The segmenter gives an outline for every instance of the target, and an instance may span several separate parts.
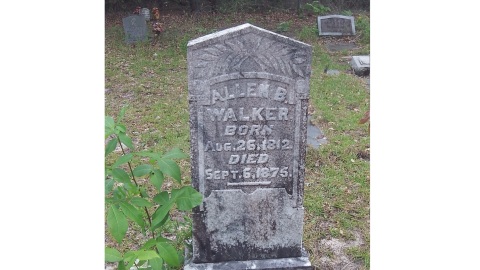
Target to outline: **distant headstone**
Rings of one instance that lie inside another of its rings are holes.
[[[307,136],[307,112],[312,49],[309,45],[248,24],[235,27],[192,40],[188,44],[188,78],[191,142],[192,186],[204,195],[203,203],[193,211],[193,251],[184,269],[311,269],[311,264],[302,245],[304,207],[303,198]]]
[[[336,36],[343,35],[355,35],[355,25],[353,16],[333,15],[329,15],[327,16],[320,16],[317,18],[319,33],[320,36],[325,35],[332,35]]]
[[[355,74],[359,76],[364,76],[369,75],[370,69],[370,57],[368,56],[352,56],[351,64],[352,68],[353,69]]]
[[[147,27],[145,17],[142,15],[132,15],[130,16],[122,19],[123,23],[123,26],[125,34],[125,40],[127,44],[129,44],[141,41],[145,41],[147,38]]]
[[[151,17],[150,14],[150,10],[147,8],[142,8],[140,12],[140,14],[144,16],[146,21],[149,21]]]

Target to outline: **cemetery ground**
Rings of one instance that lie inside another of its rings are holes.
[[[259,14],[248,14],[238,13],[210,15],[162,14],[165,29],[156,45],[152,46],[149,41],[132,46],[125,44],[121,18],[127,14],[106,14],[105,31],[105,114],[116,118],[122,107],[127,106],[124,121],[128,134],[132,139],[137,151],[147,150],[164,152],[176,147],[189,154],[190,141],[187,81],[187,68],[186,47],[189,40],[214,32],[248,22],[254,25],[313,45],[312,71],[310,85],[310,102],[309,111],[311,122],[322,130],[328,142],[317,149],[307,147],[304,203],[305,211],[303,242],[313,266],[317,269],[370,269],[370,203],[369,124],[358,124],[365,112],[369,110],[369,88],[364,79],[350,72],[349,55],[369,55],[369,14],[365,12],[354,13],[357,33],[354,37],[331,38],[318,36],[316,16],[298,16],[295,12],[287,13],[267,12]],[[191,236],[191,220],[188,213],[177,212],[172,214],[172,221],[167,223],[164,237],[177,240],[178,248]],[[128,230],[125,244],[120,246],[106,233],[106,245],[116,248],[122,252],[128,248],[137,248],[143,244],[145,237],[140,233]],[[355,43],[355,48],[350,50],[329,51],[326,46],[332,42]],[[190,160],[180,160],[183,183],[190,184]],[[340,71],[340,75],[330,75],[325,72],[326,67]],[[166,180],[164,184],[165,189],[177,186],[176,182]]]

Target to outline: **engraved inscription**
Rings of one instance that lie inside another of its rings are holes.
[[[351,32],[350,27],[351,29],[351,21],[349,20],[344,19],[340,18],[330,18],[328,19],[322,20],[322,31],[325,32]]]
[[[244,167],[242,171],[235,170],[225,171],[209,169],[205,169],[206,180],[217,179],[227,179],[230,177],[234,179],[247,179],[274,178],[278,176],[285,178],[289,176],[289,168],[286,166],[281,168],[275,167],[266,167],[258,168],[254,170],[250,167]],[[268,182],[271,183],[271,181]]]
[[[351,19],[344,18],[340,18],[332,17],[333,18],[328,18],[320,19],[321,21],[321,32],[325,33],[328,32],[338,33],[349,34],[353,34],[352,23]]]
[[[204,148],[204,152],[212,151],[210,152],[231,151],[247,151],[264,150],[262,151],[271,150],[289,150],[294,149],[291,140],[287,139],[282,139],[284,140],[278,139],[279,140],[271,139],[267,140],[265,139],[260,141],[256,140],[239,140],[235,143],[228,142],[224,143],[215,143],[211,141],[207,141],[207,142]]]
[[[215,104],[215,102],[220,101],[226,101],[231,99],[240,98],[251,98],[249,97],[269,98],[275,101],[281,102],[286,101],[287,95],[287,89],[278,86],[276,87],[272,87],[268,84],[264,83],[257,83],[249,82],[244,84],[242,89],[239,83],[233,85],[231,90],[228,86],[224,86],[221,88],[215,88],[211,90],[211,104]]]
[[[257,186],[268,187],[285,187],[290,194],[292,190],[292,178],[294,174],[292,163],[294,156],[295,137],[291,129],[298,117],[294,100],[294,90],[292,85],[273,80],[249,78],[233,80],[227,79],[223,81],[215,81],[208,89],[206,95],[210,97],[210,104],[202,106],[203,128],[202,152],[204,164],[200,169],[205,177],[205,186],[206,192],[217,189],[248,188]]]
[[[240,121],[246,121],[269,120],[288,120],[288,108],[280,107],[268,108],[260,108],[252,107],[250,110],[246,111],[244,107],[241,107],[237,109],[231,108],[220,108],[206,109],[207,117],[212,121],[224,121],[222,122],[231,121],[235,122]]]

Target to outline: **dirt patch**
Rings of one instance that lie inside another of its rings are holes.
[[[370,149],[368,148],[364,150],[360,150],[357,154],[357,158],[362,159],[368,161],[370,160]]]
[[[357,232],[353,233],[355,240],[351,241],[346,241],[339,239],[334,238],[330,239],[324,239],[320,240],[319,249],[323,251],[322,257],[320,257],[319,262],[320,262],[319,269],[326,270],[353,270],[364,269],[362,264],[351,259],[347,256],[346,251],[348,248],[361,246],[363,244],[363,240],[361,238],[361,234]]]

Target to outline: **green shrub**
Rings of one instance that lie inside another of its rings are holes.
[[[361,15],[356,18],[355,26],[356,24],[356,29],[360,37],[360,40],[362,44],[366,45],[370,43],[370,24],[369,17],[364,15]]]
[[[323,15],[328,14],[331,10],[330,8],[323,5],[318,1],[313,1],[312,3],[308,3],[303,6],[303,11],[309,15],[314,15],[318,16],[319,15]]]
[[[137,268],[142,265],[147,265],[154,269],[164,269],[165,265],[176,267],[181,266],[183,258],[175,247],[177,243],[165,238],[161,235],[170,219],[170,212],[175,208],[179,211],[189,211],[194,207],[200,205],[202,201],[202,195],[190,186],[184,186],[180,188],[173,188],[170,193],[162,188],[165,177],[170,177],[181,185],[181,175],[180,168],[174,160],[189,157],[176,148],[164,154],[146,151],[134,152],[134,147],[131,138],[126,135],[126,127],[121,122],[126,111],[123,107],[116,123],[111,116],[105,116],[105,137],[107,141],[105,149],[105,199],[107,210],[106,222],[110,235],[121,245],[129,228],[149,236],[148,240],[143,243],[138,250],[128,250],[122,254],[118,249],[105,246],[105,262],[118,262],[118,269],[130,269],[134,264]],[[119,147],[121,154],[112,160],[106,158]],[[148,163],[133,166],[135,159],[149,159]],[[141,177],[150,181],[140,181]],[[176,240],[184,238],[180,236]]]
[[[286,21],[288,22],[281,22],[277,27],[277,32],[286,32],[290,29],[291,21]]]

